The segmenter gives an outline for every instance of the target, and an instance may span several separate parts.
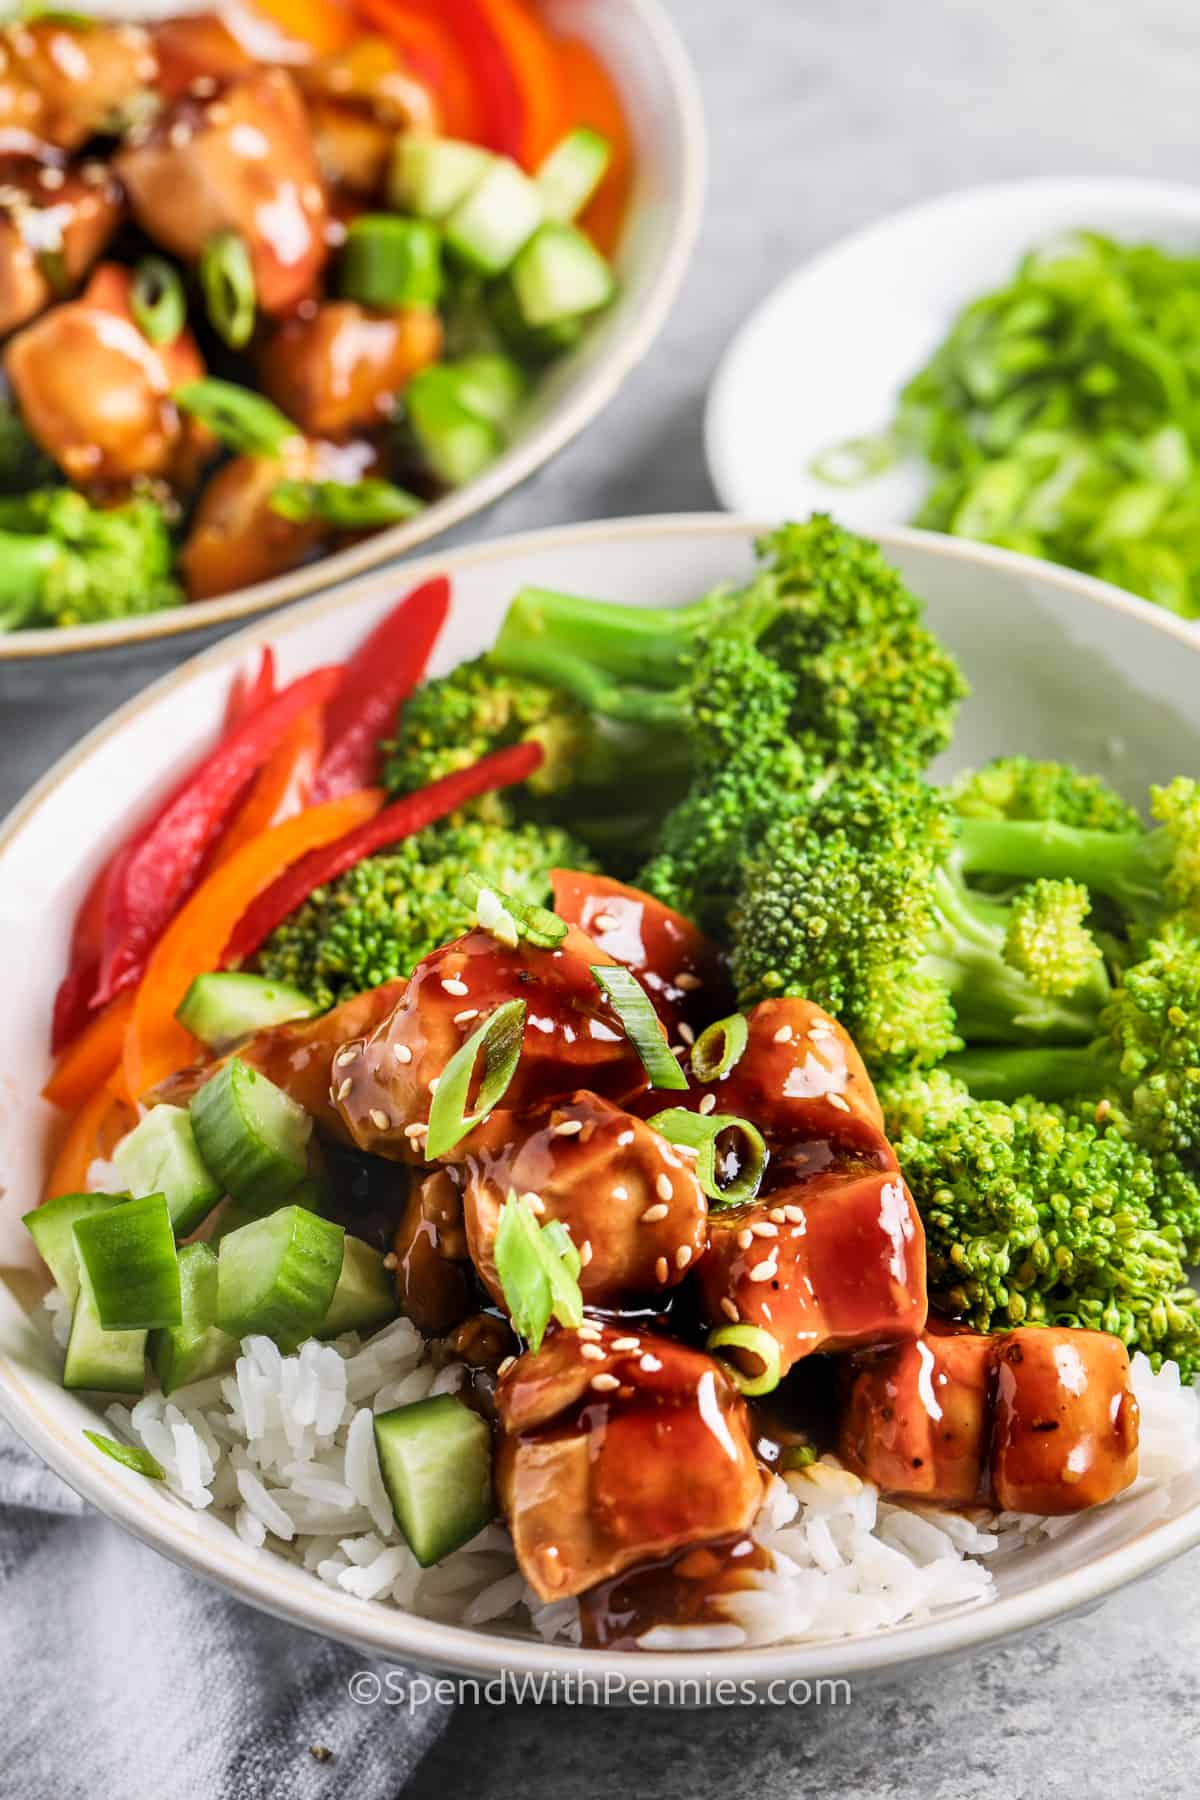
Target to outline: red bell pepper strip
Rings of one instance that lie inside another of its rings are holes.
[[[91,1006],[103,1005],[138,978],[156,941],[200,876],[207,857],[250,778],[265,761],[299,715],[328,699],[342,677],[337,666],[318,670],[294,682],[233,730],[193,771],[144,832],[134,836],[118,854],[106,887],[104,934],[99,983]]]
[[[446,577],[437,577],[411,591],[373,630],[346,664],[342,683],[328,703],[324,714],[325,748],[310,795],[312,804],[377,783],[379,768],[379,738],[393,721],[397,708],[417,686],[447,616],[451,587]]]
[[[472,76],[480,108],[479,141],[492,150],[520,161],[524,135],[524,112],[521,90],[503,41],[479,0],[392,0],[389,9],[400,15],[411,13],[440,21],[449,32]],[[382,24],[379,15],[384,9],[371,7],[372,21]]]
[[[301,858],[250,904],[231,936],[223,959],[224,966],[237,965],[253,955],[278,924],[291,915],[316,888],[330,882],[369,855],[416,834],[478,796],[527,780],[542,762],[544,753],[540,744],[525,742],[488,755],[479,761],[397,801],[338,840]]]
[[[271,699],[275,692],[276,668],[274,648],[269,643],[262,648],[257,669],[252,676],[242,671],[236,676],[230,690],[225,713],[224,731],[230,731]]]

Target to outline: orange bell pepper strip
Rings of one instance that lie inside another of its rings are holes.
[[[264,15],[288,37],[306,44],[319,56],[331,54],[345,48],[358,33],[352,13],[334,0],[255,0],[255,9]]]
[[[87,1191],[88,1170],[97,1158],[106,1158],[134,1121],[134,1111],[114,1089],[110,1080],[104,1080],[94,1090],[74,1117],[51,1167],[44,1195],[47,1199],[62,1194]]]
[[[528,172],[536,169],[563,135],[567,127],[567,87],[555,40],[524,0],[477,0],[503,49],[520,94],[522,112],[519,161]]]
[[[323,739],[320,709],[314,709],[299,718],[265,764],[253,784],[249,795],[219,844],[214,868],[221,866],[253,839],[283,819],[301,810],[305,804],[322,753]]]
[[[175,1018],[175,1012],[195,976],[219,967],[227,940],[249,904],[295,860],[343,835],[376,813],[383,798],[379,790],[364,790],[307,810],[259,835],[209,875],[168,925],[151,955],[137,992],[124,1050],[123,1067],[128,1093],[139,1097],[198,1056],[197,1040]]]
[[[633,146],[623,104],[611,75],[587,42],[569,37],[558,43],[558,58],[566,95],[567,129],[585,124],[607,138],[612,156],[602,182],[578,221],[602,254],[611,258],[619,241],[632,184]]]
[[[125,1034],[133,1009],[133,994],[128,992],[119,996],[90,1021],[64,1052],[42,1091],[43,1097],[54,1105],[68,1110],[80,1106],[95,1089],[116,1071],[121,1061]]]

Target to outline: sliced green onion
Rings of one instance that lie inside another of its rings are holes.
[[[242,349],[249,341],[254,331],[257,303],[256,286],[250,254],[245,242],[236,232],[224,231],[215,234],[204,244],[199,263],[199,276],[209,319],[220,337],[232,349]]]
[[[425,1157],[431,1162],[444,1155],[489,1115],[504,1095],[517,1068],[522,1047],[526,1009],[525,1001],[514,1000],[503,1003],[472,1033],[446,1065],[431,1102]],[[472,1114],[466,1111],[476,1065],[481,1050],[484,1056],[484,1072]]]
[[[70,291],[71,282],[66,263],[65,253],[60,243],[56,245],[44,247],[37,252],[37,264],[39,270],[55,298],[62,298]]]
[[[821,451],[809,461],[809,472],[818,480],[830,486],[854,486],[885,472],[896,464],[899,454],[899,445],[895,433],[884,432],[876,434],[851,438]]]
[[[805,1444],[786,1446],[781,1453],[778,1466],[784,1470],[800,1470],[810,1466],[817,1461],[817,1452],[813,1446]]]
[[[748,1025],[745,1015],[737,1013],[714,1023],[704,1030],[693,1046],[690,1061],[692,1072],[698,1081],[709,1083],[726,1078],[743,1053],[748,1041]]]
[[[733,1324],[716,1329],[706,1339],[706,1349],[713,1352],[723,1348],[736,1349],[757,1359],[763,1365],[758,1376],[748,1376],[735,1358],[717,1357],[724,1371],[742,1393],[748,1397],[757,1397],[773,1391],[781,1380],[781,1357],[778,1342],[770,1333],[761,1327],[743,1324]]]
[[[383,479],[366,478],[351,484],[328,481],[285,481],[274,487],[270,497],[271,509],[290,521],[298,523],[319,522],[344,530],[371,530],[407,520],[423,510],[423,502],[407,491]]]
[[[237,454],[265,457],[276,457],[287,442],[300,436],[295,425],[266,399],[234,383],[209,377],[182,384],[173,391],[172,398],[178,407],[207,426],[222,443]]]
[[[695,1174],[706,1197],[715,1204],[734,1204],[752,1199],[760,1187],[767,1160],[767,1148],[761,1133],[748,1121],[735,1115],[713,1113],[701,1115],[682,1108],[669,1108],[653,1116],[648,1122],[673,1144],[697,1150]],[[717,1166],[721,1138],[727,1133],[739,1136],[742,1144],[735,1153],[727,1147],[725,1155],[735,1155],[738,1171],[723,1184]]]
[[[571,1330],[583,1323],[583,1302],[577,1279],[581,1261],[566,1226],[556,1220],[541,1228],[529,1201],[510,1192],[501,1210],[494,1245],[495,1266],[515,1330],[538,1350],[551,1317]]]
[[[427,221],[384,214],[362,215],[350,223],[340,261],[339,290],[344,298],[377,309],[436,305],[442,293],[441,235],[437,227]]]
[[[630,970],[620,966],[595,965],[591,967],[591,973],[613,1007],[629,1040],[636,1051],[654,1088],[667,1090],[687,1090],[687,1078],[670,1050],[660,1021],[647,994]]]
[[[83,1436],[98,1449],[118,1463],[150,1479],[161,1481],[165,1479],[165,1471],[159,1462],[147,1451],[139,1447],[126,1445],[94,1431],[84,1430]]]
[[[555,949],[564,941],[568,932],[567,924],[553,912],[536,904],[520,901],[489,886],[478,877],[469,874],[459,882],[458,895],[473,911],[479,927],[488,931],[509,948],[513,948],[523,939],[538,948]]]
[[[147,256],[137,265],[130,292],[130,307],[139,330],[153,344],[170,344],[178,337],[186,321],[186,302],[182,280],[178,272],[170,262],[160,256]]]

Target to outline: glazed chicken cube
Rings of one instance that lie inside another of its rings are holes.
[[[467,1317],[472,1307],[467,1235],[464,1224],[464,1199],[451,1171],[439,1168],[413,1184],[391,1248],[395,1261],[395,1288],[402,1311],[421,1331],[432,1334],[448,1332]]]
[[[217,14],[204,14],[186,14],[162,20],[151,27],[153,44],[158,66],[155,89],[164,100],[174,101],[191,88],[201,98],[213,84],[246,73],[255,67],[254,59]]]
[[[386,38],[361,33],[345,48],[300,67],[295,76],[307,100],[330,101],[354,109],[395,131],[402,129],[435,132],[439,123],[434,115],[427,85],[414,77],[397,48]]]
[[[933,1328],[918,1342],[854,1359],[847,1377],[839,1452],[848,1466],[896,1497],[950,1504],[990,1502],[1005,1510],[1051,1515],[1072,1513],[1111,1499],[1137,1478],[1138,1407],[1130,1385],[1128,1355],[1120,1341],[1104,1333],[1074,1328],[1025,1327],[995,1335]]]
[[[27,23],[12,23],[0,31],[0,129],[70,151],[115,122],[135,95],[150,88],[156,79],[157,63],[150,34],[139,25],[76,24],[53,16]]]
[[[264,392],[311,437],[338,439],[385,425],[412,374],[438,358],[443,337],[436,311],[415,307],[379,314],[347,301],[331,301],[282,323],[266,343],[258,364]]]
[[[690,1164],[649,1125],[593,1094],[579,1093],[565,1103],[531,1114],[497,1113],[472,1135],[464,1195],[466,1226],[472,1262],[497,1303],[506,1304],[493,1255],[501,1210],[509,1193],[534,1195],[541,1224],[557,1219],[567,1228],[583,1262],[578,1280],[585,1302],[602,1308],[668,1288],[680,1282],[704,1250],[707,1203]]]
[[[31,158],[0,159],[0,337],[29,321],[78,282],[103,251],[119,222],[122,202],[117,184],[99,162],[87,165],[87,173]]]
[[[431,1088],[469,1036],[503,1003],[520,998],[527,1005],[520,1057],[502,1102],[502,1110],[516,1112],[565,1101],[583,1087],[619,1104],[646,1090],[644,1070],[616,1015],[591,975],[591,965],[608,961],[581,932],[571,931],[556,950],[539,949],[524,941],[510,949],[485,930],[476,930],[425,958],[412,973],[402,1001],[370,1039],[347,1044],[338,1061],[339,1110],[351,1139],[365,1151],[406,1161],[424,1161],[423,1140],[431,1103]],[[472,1149],[468,1136],[447,1153],[446,1160],[461,1161]]]
[[[758,1509],[763,1485],[749,1439],[745,1405],[718,1364],[701,1352],[644,1331],[586,1325],[578,1332],[556,1330],[537,1351],[523,1355],[502,1375],[495,1394],[502,1431],[496,1463],[497,1492],[523,1574],[546,1601],[574,1595],[634,1565],[667,1555],[683,1546],[746,1530]]]
[[[140,476],[162,478],[184,488],[191,483],[202,460],[213,448],[206,431],[181,415],[171,398],[174,387],[203,375],[203,364],[194,340],[186,328],[170,345],[152,345],[135,324],[129,305],[130,272],[115,265],[100,265],[79,299],[53,308],[18,333],[7,347],[3,363],[29,433],[72,481],[82,485],[123,485]]]
[[[116,170],[128,193],[133,214],[146,234],[176,256],[193,261],[216,234],[229,231],[241,237],[251,257],[258,308],[269,316],[285,312],[313,293],[326,256],[326,201],[305,112],[294,83],[283,69],[263,69],[219,84],[212,96],[188,93],[165,112],[140,142],[130,142],[116,158]]]
[[[779,1346],[783,1370],[816,1351],[843,1351],[916,1338],[925,1326],[927,1314],[924,1233],[919,1215],[903,1181],[893,1171],[845,1171],[820,1177],[752,1203],[714,1208],[709,1217],[709,1245],[697,1269],[706,1318],[713,1324],[744,1323],[767,1329]]]

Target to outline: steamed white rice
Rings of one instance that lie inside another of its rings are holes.
[[[329,1584],[363,1601],[390,1603],[431,1618],[466,1625],[530,1626],[548,1641],[580,1642],[578,1607],[572,1599],[544,1605],[519,1575],[508,1533],[496,1523],[433,1569],[422,1570],[399,1535],[380,1476],[371,1415],[431,1394],[457,1390],[466,1375],[461,1364],[435,1371],[418,1331],[400,1319],[364,1343],[354,1334],[286,1356],[266,1337],[247,1337],[234,1371],[179,1390],[168,1399],[153,1391],[133,1406],[111,1405],[106,1416],[119,1438],[140,1444],[162,1463],[170,1491],[193,1508],[214,1510],[246,1543],[288,1556]],[[1006,1553],[1070,1529],[1077,1520],[896,1505],[827,1456],[808,1470],[771,1478],[753,1532],[772,1562],[722,1603],[727,1625],[653,1629],[639,1641],[646,1649],[714,1649],[859,1635],[991,1600],[996,1589],[989,1564]],[[1140,1476],[1121,1501],[1200,1465],[1200,1405],[1193,1389],[1181,1387],[1174,1364],[1155,1375],[1144,1355],[1132,1359],[1132,1380],[1141,1408]],[[70,1309],[53,1293],[46,1303],[55,1337],[64,1341]]]

